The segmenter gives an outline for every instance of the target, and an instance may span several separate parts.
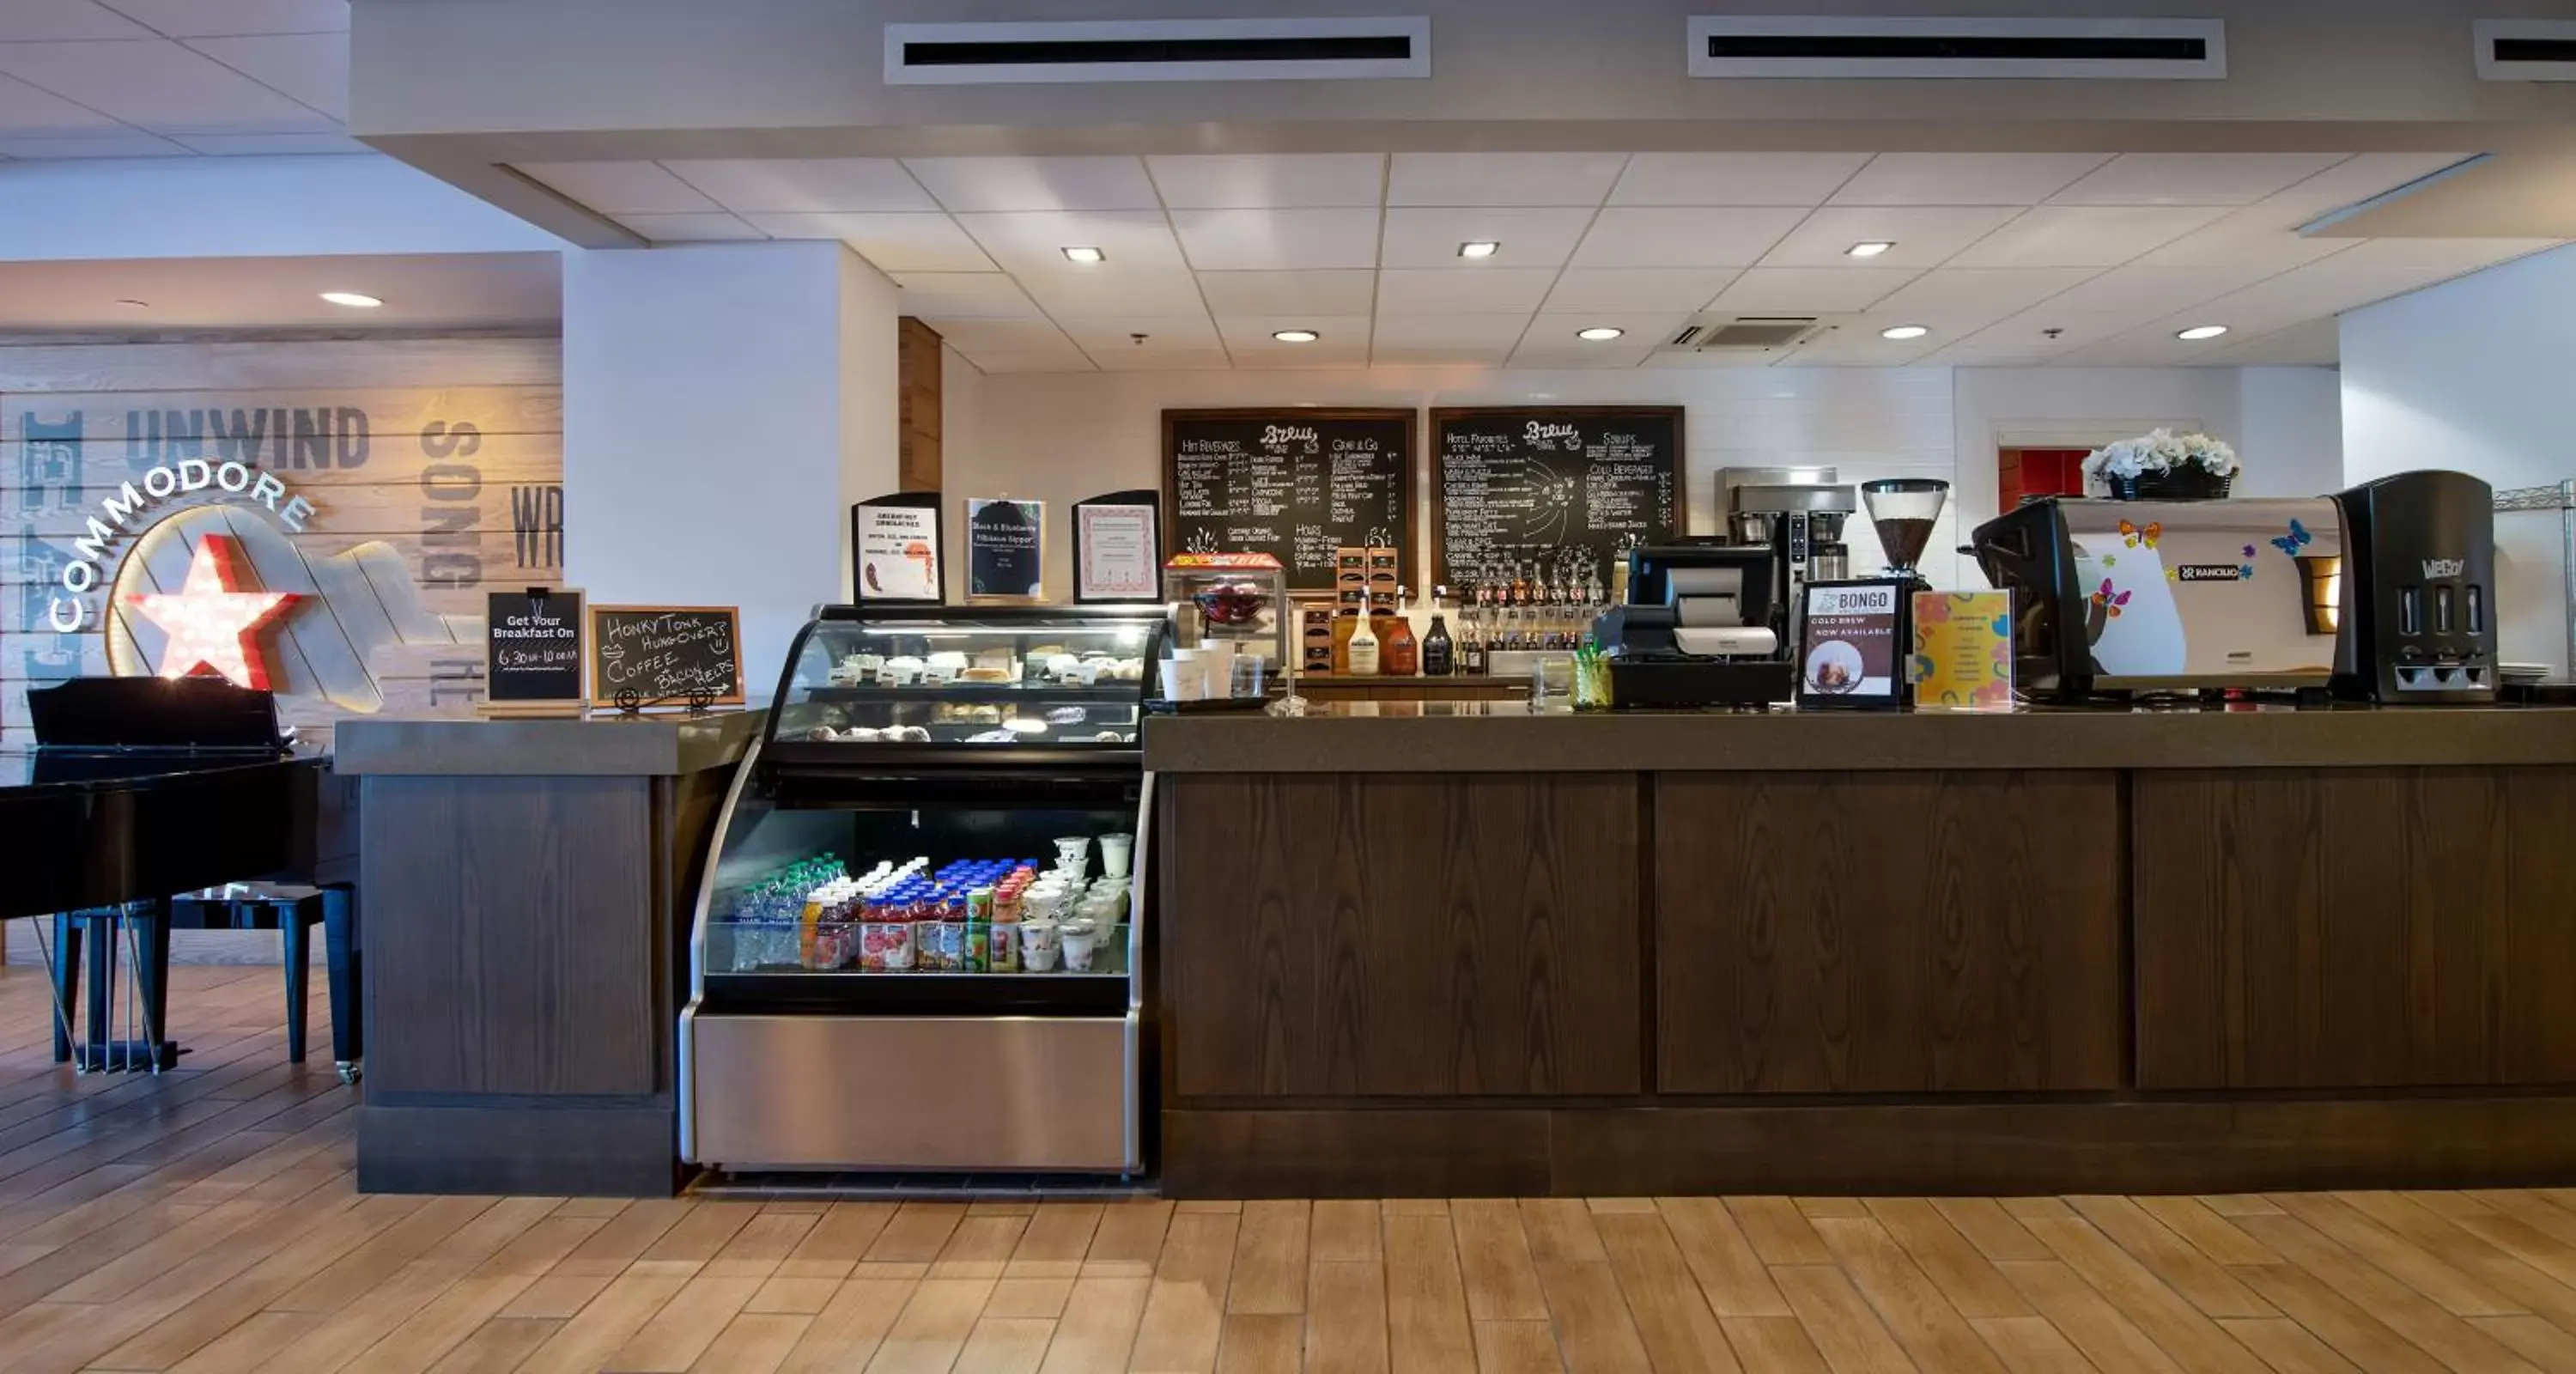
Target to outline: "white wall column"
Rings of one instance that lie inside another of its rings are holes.
[[[2414,469],[2451,469],[2475,474],[2499,490],[2555,484],[2576,474],[2576,451],[2567,443],[2567,359],[2576,356],[2576,250],[2561,248],[2345,314],[2340,323],[2343,436],[2347,484]],[[2499,643],[2504,659],[2567,667],[2564,536],[2557,513],[2531,512],[2497,516]]]
[[[770,693],[791,638],[814,603],[849,599],[848,505],[898,488],[897,294],[894,285],[838,242],[780,242],[598,251],[568,254],[564,277],[564,461],[567,580],[594,601],[738,605],[742,610],[746,686],[756,697]]]

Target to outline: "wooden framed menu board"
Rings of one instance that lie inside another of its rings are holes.
[[[589,607],[591,692],[594,705],[630,708],[744,703],[740,656],[737,607],[596,605]]]
[[[1628,548],[1671,539],[1682,530],[1683,408],[1678,406],[1439,409],[1431,411],[1433,583],[1455,587],[1476,580],[1479,570],[1540,561],[1552,572],[1581,575],[1583,561],[1608,586],[1615,561]]]
[[[1292,590],[1330,590],[1335,576],[1334,552],[1340,547],[1391,546],[1409,550],[1412,541],[1414,409],[1274,409],[1270,410],[1166,410],[1163,414],[1163,491],[1166,535],[1172,552],[1262,552],[1279,558]]]

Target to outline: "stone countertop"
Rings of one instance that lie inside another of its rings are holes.
[[[1314,702],[1304,719],[1231,712],[1151,717],[1144,730],[1146,767],[1157,773],[1391,773],[1638,771],[2267,768],[2576,765],[2576,708],[2460,707],[2205,710],[2029,709],[2006,715],[1814,711],[1534,713],[1524,704],[1491,702]]]
[[[766,714],[764,710],[719,710],[695,716],[670,714],[627,716],[605,710],[585,717],[518,719],[426,719],[350,718],[337,724],[333,766],[341,773],[388,775],[613,776],[678,776],[736,764],[757,740]]]

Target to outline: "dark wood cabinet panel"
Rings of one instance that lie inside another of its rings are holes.
[[[371,1096],[426,1094],[645,1095],[661,1090],[658,1041],[672,1033],[667,1017],[657,1014],[658,933],[668,928],[657,909],[648,779],[633,777],[383,777],[367,777],[361,814],[368,949],[368,1083]]]
[[[2576,768],[2404,769],[2155,773],[2139,775],[2134,792],[2138,1054],[2141,1087],[2165,1089],[2576,1083],[2576,939]]]
[[[2119,777],[2111,772],[1658,774],[1655,807],[1658,1087],[1667,1093],[2004,1091],[2110,1089],[2123,1083],[2123,883]]]
[[[1453,775],[1434,777],[1346,775],[1185,775],[1167,780],[1161,985],[1172,1088],[1183,1097],[1634,1093],[1642,1088],[1638,783],[1633,775]]]

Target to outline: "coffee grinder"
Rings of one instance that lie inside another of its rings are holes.
[[[1894,478],[1861,483],[1860,492],[1888,561],[1887,575],[1907,582],[1919,590],[1930,585],[1918,571],[1919,561],[1930,541],[1937,520],[1945,506],[1951,485],[1945,480],[1918,478]]]

